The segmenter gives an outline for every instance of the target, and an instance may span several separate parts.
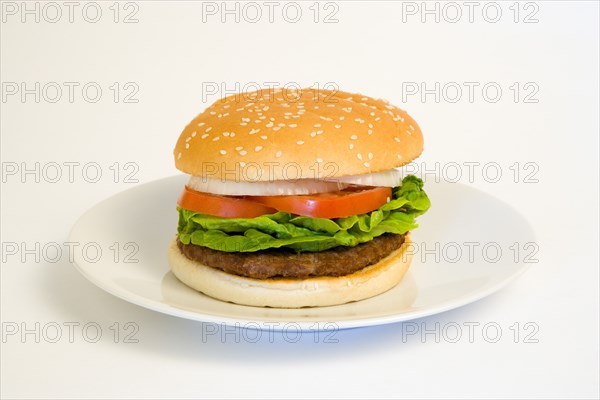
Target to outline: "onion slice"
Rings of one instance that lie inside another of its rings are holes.
[[[209,178],[198,176],[191,176],[187,186],[196,191],[215,194],[226,195],[268,196],[283,195],[300,195],[338,191],[344,189],[349,186],[349,183],[342,182],[307,179],[289,180],[290,181],[279,180],[267,182],[243,182],[227,180]]]
[[[400,170],[394,169],[367,174],[330,178],[326,181],[365,186],[374,186],[395,187],[400,185],[403,177],[403,173]]]

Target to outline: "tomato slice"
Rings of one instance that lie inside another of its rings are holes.
[[[287,212],[304,216],[323,218],[340,218],[369,212],[379,208],[390,200],[392,196],[392,189],[388,187],[375,187],[352,186],[340,191],[308,195],[270,196],[252,196],[253,200],[281,211]]]
[[[277,212],[277,210],[266,205],[240,197],[216,195],[195,191],[185,186],[177,203],[183,208],[189,210],[197,212],[216,216],[232,218],[252,218],[267,214],[271,214]]]

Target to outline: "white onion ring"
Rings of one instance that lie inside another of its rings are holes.
[[[327,178],[327,181],[357,185],[366,186],[374,186],[395,187],[400,185],[403,177],[403,173],[400,170],[394,169],[384,171],[367,174],[331,178]]]
[[[197,191],[215,194],[226,195],[268,196],[277,195],[299,195],[330,192],[341,190],[349,186],[349,183],[307,179],[303,179],[286,181],[280,180],[268,182],[242,182],[209,178],[197,176],[191,176],[187,186]]]

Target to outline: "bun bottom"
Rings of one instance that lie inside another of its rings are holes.
[[[287,308],[315,307],[337,305],[369,298],[385,292],[398,284],[408,270],[413,256],[407,249],[411,241],[408,233],[402,246],[377,263],[366,267],[351,274],[337,277],[326,276],[301,279],[274,278],[261,280],[230,274],[189,259],[181,252],[175,239],[171,242],[168,252],[168,261],[173,274],[182,282],[188,286],[213,298],[242,305],[262,307]]]

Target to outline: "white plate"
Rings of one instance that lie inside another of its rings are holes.
[[[166,258],[167,248],[175,233],[177,223],[176,200],[187,179],[180,175],[144,184],[122,192],[98,204],[81,216],[71,231],[70,241],[79,243],[87,251],[75,252],[74,263],[85,277],[104,290],[127,301],[159,312],[194,320],[269,329],[313,329],[349,328],[397,322],[426,316],[452,309],[480,299],[500,289],[525,270],[527,258],[535,255],[534,235],[530,226],[518,212],[503,202],[485,193],[461,184],[427,182],[425,188],[432,201],[432,208],[419,219],[420,227],[411,234],[415,243],[413,263],[409,272],[397,287],[374,298],[344,305],[318,308],[278,309],[241,306],[216,300],[194,291],[178,281],[169,271]],[[96,249],[101,249],[102,255],[96,255]]]

